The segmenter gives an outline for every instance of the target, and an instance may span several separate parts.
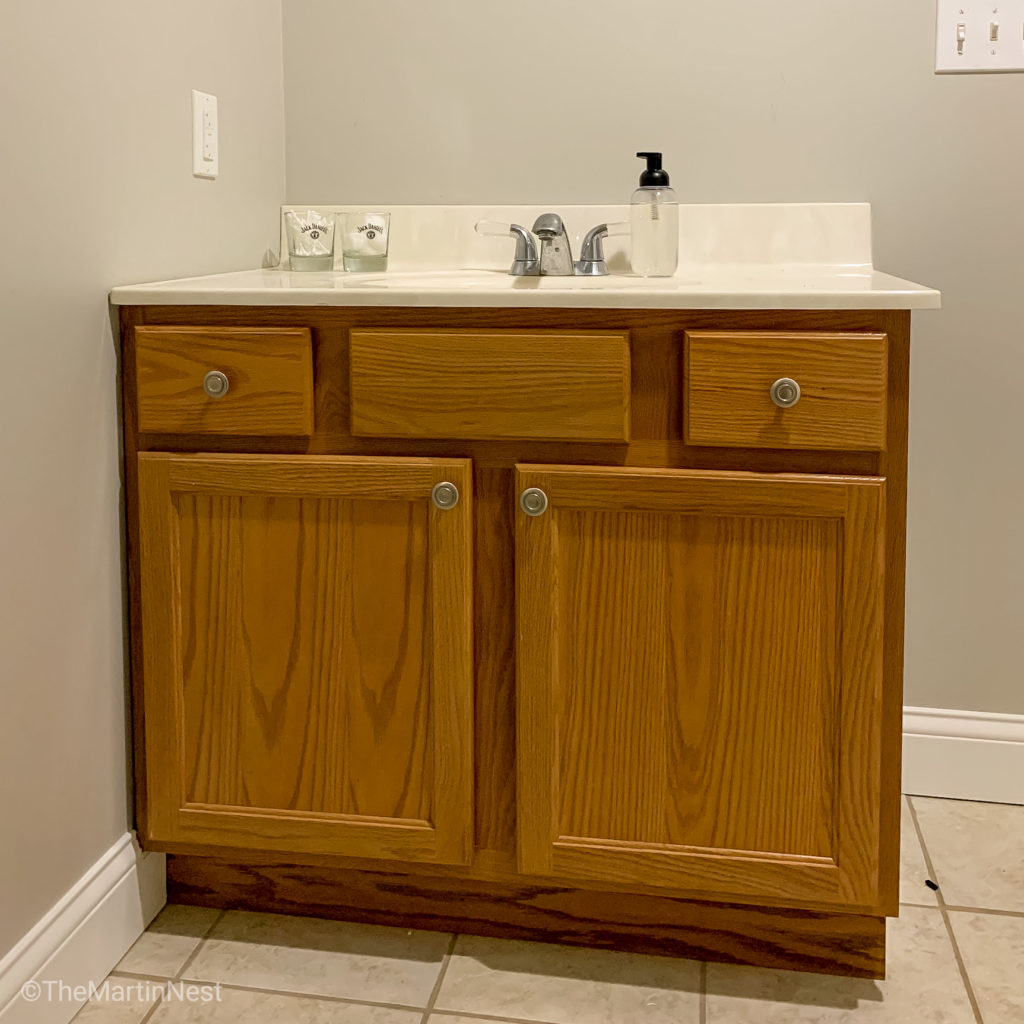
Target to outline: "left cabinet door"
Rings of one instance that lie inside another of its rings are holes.
[[[236,455],[178,455],[147,453],[138,455],[141,619],[145,764],[146,835],[155,844],[187,844],[454,864],[468,863],[472,850],[472,470],[467,460]],[[452,484],[435,503],[432,490],[441,482]]]

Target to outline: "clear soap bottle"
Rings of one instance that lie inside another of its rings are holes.
[[[669,185],[669,176],[662,166],[662,154],[658,152],[641,152],[636,155],[647,161],[647,169],[640,175],[639,186],[633,193],[631,201],[631,263],[634,274],[646,277],[666,277],[675,274],[678,262],[678,205],[674,191]]]

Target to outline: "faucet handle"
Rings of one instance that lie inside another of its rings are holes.
[[[609,272],[606,265],[602,242],[609,232],[609,227],[608,223],[602,223],[588,231],[581,245],[580,258],[575,265],[575,273],[579,276],[606,276]]]
[[[625,234],[629,226],[627,222],[613,222],[600,224],[592,228],[585,236],[581,246],[580,259],[575,264],[575,272],[577,276],[605,276],[609,274],[603,248],[604,239],[610,234]]]
[[[521,225],[489,221],[480,221],[474,226],[477,233],[487,236],[509,236],[516,239],[516,246],[513,260],[509,273],[514,276],[540,276],[540,259],[535,236]]]

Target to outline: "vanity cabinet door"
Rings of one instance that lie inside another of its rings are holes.
[[[471,465],[466,460],[287,456],[139,454],[139,523],[146,794],[145,833],[156,848],[181,844],[459,864],[470,860],[472,841]],[[433,501],[431,492],[442,481],[453,485]]]
[[[517,467],[517,662],[519,865],[524,873],[591,885],[659,887],[689,897],[740,902],[790,902],[859,909],[894,906],[895,894],[879,891],[881,805],[884,481],[880,479],[521,465]]]

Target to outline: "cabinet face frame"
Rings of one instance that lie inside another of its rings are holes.
[[[142,618],[148,838],[156,841],[461,865],[471,861],[473,838],[472,476],[469,460],[320,456],[138,454],[141,614]],[[189,804],[186,798],[184,751],[181,561],[181,540],[174,496],[192,495],[389,500],[423,503],[427,525],[425,574],[429,608],[428,630],[430,725],[428,745],[433,781],[431,821],[281,809]],[[442,510],[430,500],[433,486],[445,480],[457,485],[460,497],[456,507]]]
[[[534,518],[517,511],[517,692],[519,869],[524,873],[595,883],[636,884],[663,887],[681,896],[755,902],[759,899],[807,901],[856,911],[877,907],[890,899],[880,880],[880,842],[885,543],[885,483],[884,479],[702,471],[517,465],[516,495],[531,486],[543,489],[549,500],[547,512]],[[838,523],[841,540],[836,629],[840,639],[835,668],[837,699],[835,846],[831,857],[708,848],[560,835],[559,728],[564,714],[558,699],[565,626],[559,624],[559,593],[570,584],[559,576],[559,510],[591,512],[661,512],[695,516],[824,519]]]

